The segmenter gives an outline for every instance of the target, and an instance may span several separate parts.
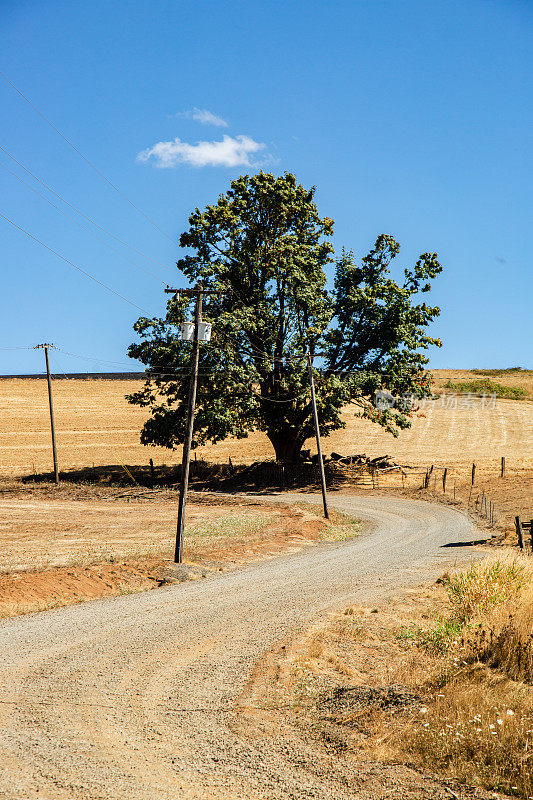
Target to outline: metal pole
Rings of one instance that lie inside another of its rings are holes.
[[[190,384],[188,402],[186,432],[183,449],[182,466],[178,512],[177,530],[175,548],[174,563],[182,564],[182,556],[183,534],[189,475],[190,455],[194,422],[199,360],[199,324],[201,320],[202,308],[202,288],[197,289],[195,313],[195,325],[193,347],[191,359]]]
[[[322,453],[318,419],[314,382],[312,363],[310,354],[308,357],[308,367],[314,423],[318,457],[318,462],[320,471],[322,495],[323,501],[324,517],[329,520],[329,515],[327,501],[327,495],[325,475]]]

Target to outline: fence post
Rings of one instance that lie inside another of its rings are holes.
[[[483,512],[483,508],[485,501],[485,493],[483,489],[483,491],[480,506],[480,513],[482,516]]]
[[[533,520],[530,520],[530,535],[531,539],[532,553],[533,551]]]
[[[471,484],[473,487],[475,480],[475,476],[476,466],[475,461],[472,465],[471,480]]]
[[[149,461],[151,476],[152,480],[153,479],[155,478],[155,474],[154,463],[152,458],[150,458]],[[94,468],[94,463],[93,466]]]
[[[520,518],[519,516],[515,516],[515,526],[518,539],[518,543],[521,550],[524,551],[524,544],[522,528]]]
[[[446,492],[446,485],[447,475],[448,469],[446,468],[445,467],[442,480],[443,484],[443,494],[447,493]]]
[[[501,478],[503,478],[505,474],[505,457],[501,457]]]

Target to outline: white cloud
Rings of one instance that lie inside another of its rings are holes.
[[[228,122],[223,118],[206,109],[200,109],[195,107],[192,109],[168,115],[171,118],[182,118],[196,121],[202,124],[211,125],[218,127],[228,127]]]
[[[207,109],[201,109],[195,108],[191,111],[185,112],[185,116],[187,116],[194,120],[204,124],[220,127],[228,127],[227,121],[221,117],[216,115]]]
[[[171,141],[157,143],[152,147],[146,149],[138,154],[137,160],[143,162],[154,161],[156,166],[162,168],[172,168],[182,164],[186,164],[196,167],[215,166],[230,167],[255,165],[250,159],[250,155],[265,149],[266,145],[258,142],[247,136],[241,135],[234,137],[224,135],[222,141],[200,141],[195,144],[190,144],[181,140],[177,137]]]

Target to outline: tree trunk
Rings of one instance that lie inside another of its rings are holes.
[[[301,451],[305,440],[302,440],[301,435],[298,435],[297,431],[293,429],[285,429],[281,431],[271,432],[267,432],[267,436],[271,442],[275,450],[276,460],[287,463],[299,461]]]

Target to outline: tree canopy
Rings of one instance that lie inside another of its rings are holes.
[[[379,235],[372,250],[358,263],[352,251],[344,250],[336,260],[331,243],[333,220],[319,216],[314,200],[315,189],[304,189],[290,173],[278,177],[263,172],[233,180],[229,190],[202,212],[197,207],[189,218],[189,229],[180,236],[180,246],[189,250],[176,266],[194,284],[201,282],[210,293],[205,297],[203,318],[214,323],[211,343],[201,346],[194,439],[197,446],[231,437],[244,438],[253,430],[265,431],[279,460],[297,460],[305,441],[314,434],[307,370],[307,353],[317,362],[316,391],[321,435],[325,435],[344,426],[341,413],[347,403],[355,403],[359,413],[394,433],[409,426],[413,399],[423,397],[429,389],[426,349],[441,342],[427,334],[427,326],[440,312],[420,300],[419,295],[430,291],[430,281],[442,270],[435,253],[423,253],[412,268],[404,268],[400,284],[391,277],[390,264],[399,255],[400,246],[391,236]],[[141,432],[141,442],[175,448],[184,441],[190,345],[179,340],[179,324],[192,316],[190,296],[170,297],[164,319],[139,318],[134,327],[141,340],[129,347],[129,355],[148,366],[144,388],[128,397],[130,402],[150,409],[150,415]],[[375,394],[384,388],[394,400],[376,408]],[[326,286],[326,271],[331,264],[335,276],[331,291]]]

